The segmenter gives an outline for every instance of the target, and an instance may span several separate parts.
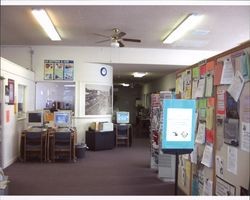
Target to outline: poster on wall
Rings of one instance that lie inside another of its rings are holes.
[[[8,83],[9,93],[9,104],[14,104],[15,93],[14,88],[14,80],[10,79],[8,79]]]
[[[164,153],[173,152],[177,150],[182,151],[189,151],[191,152],[194,148],[194,139],[196,123],[196,114],[195,112],[196,108],[196,104],[195,100],[172,99],[163,99],[163,125],[162,148]]]
[[[74,65],[74,61],[72,60],[44,60],[44,80],[73,80]]]
[[[64,65],[62,61],[58,60],[56,62],[55,60],[54,69],[54,80],[63,80],[63,75]]]
[[[53,80],[54,74],[54,62],[50,60],[44,60],[44,80]]]
[[[85,115],[111,115],[112,113],[112,86],[105,85],[87,84],[86,83],[85,90]]]
[[[73,77],[74,73],[73,75],[74,69],[74,61],[72,60],[65,60],[64,63],[64,72],[63,79],[66,80],[73,80]]]

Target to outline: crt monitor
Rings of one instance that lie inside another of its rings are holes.
[[[62,111],[58,111],[54,112],[54,120],[55,126],[60,127],[71,127],[71,111],[67,110],[60,110]]]
[[[31,127],[38,126],[43,126],[43,111],[31,111],[27,113],[28,126],[33,126]]]
[[[116,122],[119,124],[124,124],[129,123],[129,112],[124,111],[120,111],[116,113]]]

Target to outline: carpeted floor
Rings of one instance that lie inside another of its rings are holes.
[[[9,176],[10,180],[9,189],[9,195],[174,195],[174,184],[164,182],[158,179],[156,171],[150,169],[150,154],[149,139],[142,138],[138,138],[133,140],[133,144],[131,148],[124,147],[114,148],[113,150],[95,151],[87,151],[84,158],[79,160],[75,163],[62,162],[58,163],[42,163],[26,162],[28,163],[17,162],[5,169],[5,174]]]

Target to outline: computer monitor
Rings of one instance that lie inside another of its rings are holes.
[[[116,122],[119,124],[124,124],[129,123],[129,112],[124,111],[120,111],[116,113]]]
[[[43,111],[29,111],[31,112],[27,112],[27,116],[28,126],[34,127],[39,126],[39,127],[43,126]]]
[[[54,122],[56,127],[71,127],[71,112],[72,114],[71,110],[62,110],[54,112]]]

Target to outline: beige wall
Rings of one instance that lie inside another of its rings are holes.
[[[142,89],[142,94],[141,100],[142,98],[142,103],[144,107],[148,107],[150,105],[146,105],[147,103],[146,98],[150,98],[150,94],[155,92],[164,91],[166,91],[175,88],[175,85],[176,75],[174,71],[173,73],[165,75],[165,76],[159,79],[149,83],[145,84]]]

